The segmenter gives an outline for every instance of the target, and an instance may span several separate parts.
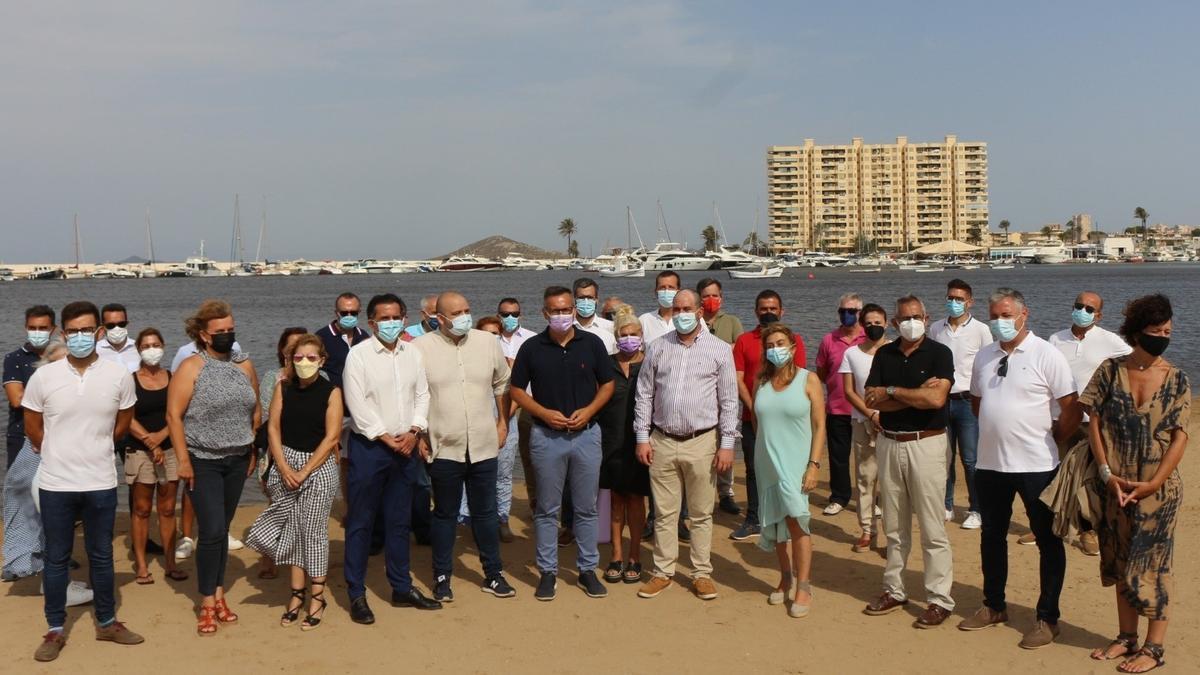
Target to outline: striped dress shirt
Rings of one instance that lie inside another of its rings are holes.
[[[634,430],[637,442],[648,442],[652,425],[671,435],[685,435],[719,426],[720,449],[732,449],[734,441],[739,437],[739,403],[737,382],[731,346],[702,328],[690,345],[681,342],[677,332],[671,331],[648,345],[638,381],[635,408]]]

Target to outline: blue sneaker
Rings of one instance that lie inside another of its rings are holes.
[[[735,541],[746,541],[761,534],[761,527],[759,524],[746,520],[737,529],[730,533],[729,538]]]

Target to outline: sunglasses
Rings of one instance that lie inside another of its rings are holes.
[[[500,312],[499,316],[503,318],[507,318],[511,317],[514,318],[518,318],[521,316],[521,312],[519,311],[505,312]]]
[[[306,355],[300,354],[296,354],[292,356],[292,361],[295,363],[300,363],[306,360],[310,362],[317,362],[320,360],[320,356],[316,354],[310,354]]]
[[[106,329],[111,330],[115,328],[124,328],[128,326],[128,321],[121,321],[119,322],[109,322],[103,324]]]
[[[1074,310],[1085,310],[1089,314],[1095,314],[1098,310],[1094,307],[1081,303],[1076,302],[1074,305]]]
[[[337,313],[340,316],[357,316],[360,312],[360,310],[338,310]]]
[[[999,362],[999,365],[997,371],[997,375],[1002,378],[1007,376],[1008,371],[1009,359],[1009,355],[1005,354]]]

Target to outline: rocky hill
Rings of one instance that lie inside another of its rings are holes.
[[[438,258],[444,258],[459,255],[474,255],[487,258],[502,259],[510,253],[517,253],[529,259],[554,259],[567,257],[564,252],[548,250],[513,240],[500,235],[493,235],[464,246]]]

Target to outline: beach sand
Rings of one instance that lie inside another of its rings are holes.
[[[1112,672],[1117,662],[1091,662],[1088,650],[1104,644],[1117,633],[1114,592],[1099,585],[1098,560],[1069,547],[1067,579],[1062,595],[1062,633],[1057,643],[1037,651],[1021,650],[1016,644],[1033,622],[1038,586],[1036,547],[1015,544],[1027,521],[1018,500],[1010,539],[1009,624],[969,634],[954,627],[983,600],[977,532],[948,526],[955,557],[954,616],[936,630],[917,630],[910,626],[924,604],[919,546],[915,546],[905,578],[912,600],[906,610],[878,618],[861,614],[862,607],[879,593],[883,562],[880,554],[850,552],[858,530],[852,509],[830,518],[819,514],[828,488],[823,483],[814,500],[813,607],[808,619],[790,619],[784,606],[767,606],[766,595],[778,581],[775,558],[752,542],[735,544],[726,537],[739,519],[719,512],[715,516],[713,560],[720,598],[705,603],[687,589],[688,547],[683,545],[676,585],[652,601],[637,598],[635,585],[608,585],[610,597],[590,600],[575,586],[574,549],[560,549],[561,568],[557,600],[545,604],[532,598],[536,579],[528,505],[518,484],[512,524],[520,539],[501,546],[509,580],[519,591],[515,599],[498,599],[478,591],[481,569],[468,529],[461,527],[456,549],[455,601],[436,613],[390,607],[382,557],[371,558],[367,594],[378,620],[373,627],[350,622],[342,577],[343,530],[331,521],[330,606],[319,629],[306,633],[277,624],[288,594],[286,574],[271,582],[257,579],[257,554],[247,549],[231,553],[229,598],[241,621],[211,637],[196,637],[194,561],[181,563],[193,578],[183,582],[166,581],[157,561],[150,566],[157,583],[135,586],[125,513],[118,516],[117,567],[119,618],[146,637],[144,645],[128,647],[94,641],[91,606],[69,609],[68,643],[57,662],[42,666],[31,659],[45,629],[37,578],[0,585],[0,668],[7,672],[232,672],[289,671],[307,673],[367,671],[444,672],[722,672],[879,672],[883,673]],[[1172,618],[1166,648],[1171,673],[1195,672],[1200,665],[1200,592],[1193,580],[1200,574],[1200,503],[1189,491],[1200,479],[1197,460],[1186,456],[1181,470],[1187,489],[1178,527]],[[414,582],[424,589],[432,587],[429,547],[413,546]],[[261,506],[242,507],[235,521],[235,533],[244,534]],[[957,504],[965,504],[965,490],[960,479]],[[601,568],[607,563],[608,545],[601,545]],[[76,545],[76,558],[84,562],[81,539]],[[1196,439],[1200,420],[1193,417],[1192,437]],[[651,554],[644,547],[642,558],[648,568]]]

